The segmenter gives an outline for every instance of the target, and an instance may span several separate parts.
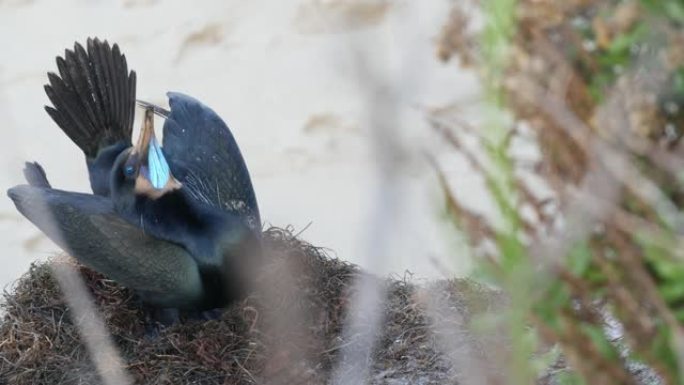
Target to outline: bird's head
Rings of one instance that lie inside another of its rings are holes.
[[[154,112],[152,108],[146,108],[139,138],[136,145],[122,152],[115,161],[112,173],[112,190],[114,194],[120,194],[126,192],[144,196],[153,199],[157,199],[169,192],[179,189],[182,185],[174,177],[160,145],[156,138],[154,127]]]

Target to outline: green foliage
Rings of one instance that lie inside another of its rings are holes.
[[[667,368],[668,372],[678,377],[680,377],[676,354],[673,350],[673,343],[674,343],[669,326],[662,322],[657,325],[657,332],[651,344],[651,353],[661,365]],[[682,384],[682,378],[677,383]]]
[[[579,375],[573,372],[569,371],[563,371],[556,374],[556,380],[559,385],[584,385],[587,383]]]
[[[673,92],[678,95],[684,95],[684,67],[680,67],[673,73],[671,83]]]
[[[635,57],[634,48],[645,43],[648,36],[649,26],[644,22],[640,22],[626,33],[615,37],[607,48],[597,50],[595,59],[598,66],[596,70],[588,73],[589,78],[588,82],[590,92],[597,102],[602,102],[605,90],[612,86],[621,72],[628,67]]]
[[[590,271],[591,264],[593,256],[587,244],[586,243],[582,243],[575,246],[570,252],[567,259],[568,267],[569,271],[574,275],[580,277],[586,277]]]
[[[486,129],[483,135],[487,157],[486,184],[503,224],[497,227],[494,239],[497,263],[484,262],[478,271],[483,272],[509,295],[512,306],[507,313],[500,315],[508,327],[512,348],[509,380],[511,384],[530,384],[549,367],[558,353],[558,346],[545,354],[540,351],[537,330],[530,327],[532,319],[541,324],[550,335],[575,337],[587,344],[600,356],[601,363],[629,373],[621,354],[623,347],[612,340],[601,320],[593,319],[581,311],[597,302],[607,303],[610,289],[620,285],[626,273],[621,270],[619,254],[625,251],[612,248],[609,241],[598,235],[576,242],[559,260],[564,261],[557,268],[566,272],[566,280],[540,275],[528,247],[522,240],[522,219],[519,210],[519,193],[512,160],[508,154],[510,118],[505,112],[507,102],[501,86],[508,67],[510,49],[517,27],[515,0],[484,0],[482,6],[487,20],[481,38],[481,66],[489,108]],[[566,48],[571,60],[579,61],[589,90],[597,106],[623,70],[633,67],[640,47],[652,43],[651,19],[643,18],[627,30],[611,39],[609,44],[590,53],[591,66],[576,46]],[[676,256],[680,245],[665,224],[656,217],[650,223],[664,234],[633,234],[628,243],[639,248],[647,267],[657,279],[657,290],[680,322],[684,321],[684,263]],[[658,325],[652,341],[645,342],[647,349],[632,353],[628,359],[659,363],[679,384],[680,370],[669,324],[659,315],[647,314]],[[655,15],[666,15],[668,22],[684,24],[684,0],[641,0],[642,5]],[[619,203],[624,210],[636,216],[651,218],[649,207],[627,194]],[[556,384],[590,384],[592,379],[564,369],[555,376]],[[668,87],[684,103],[684,67],[674,72]],[[585,39],[594,39],[592,27],[586,23],[575,26]],[[581,290],[568,282],[580,282]]]
[[[532,305],[531,284],[534,280],[534,271],[526,252],[526,248],[520,239],[520,217],[516,208],[517,196],[513,163],[508,155],[508,141],[507,118],[502,111],[504,101],[501,85],[509,53],[508,48],[516,27],[515,12],[516,0],[485,0],[482,5],[488,19],[482,36],[483,58],[487,99],[492,103],[485,135],[486,151],[492,166],[486,177],[486,183],[504,222],[502,228],[498,230],[495,241],[500,254],[502,269],[506,275],[500,282],[514,304],[505,315],[512,343],[510,370],[512,384],[531,384],[537,375],[530,362],[536,347],[534,333],[529,327],[529,310]]]
[[[648,10],[653,13],[666,18],[675,23],[684,24],[684,1],[680,0],[641,0],[641,4]]]

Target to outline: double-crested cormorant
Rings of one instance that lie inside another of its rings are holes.
[[[29,184],[12,188],[8,193],[21,213],[78,260],[138,292],[145,301],[161,307],[172,307],[203,310],[223,306],[243,294],[253,259],[260,254],[260,218],[255,196],[243,158],[227,126],[214,112],[191,97],[176,93],[169,93],[170,112],[147,104],[140,137],[135,147],[130,146],[135,96],[135,72],[128,73],[125,59],[116,46],[88,39],[88,53],[79,45],[57,60],[61,78],[52,73],[46,90],[55,108],[45,107],[57,124],[85,152],[94,196],[51,189],[40,165],[27,163],[25,174]],[[155,138],[152,115],[153,110],[165,117],[163,150]]]
[[[211,110],[189,96],[176,93],[169,93],[171,112],[147,104],[140,137],[136,146],[123,151],[115,160],[111,176],[111,198],[118,214],[133,224],[139,225],[148,235],[179,244],[189,251],[197,263],[207,292],[214,294],[208,307],[215,307],[239,297],[247,284],[244,279],[250,275],[248,270],[260,254],[260,223],[257,206],[248,173],[234,139],[221,119]],[[153,110],[165,116],[163,151],[156,138],[153,125]]]

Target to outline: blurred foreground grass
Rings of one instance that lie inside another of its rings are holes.
[[[486,126],[475,129],[443,116],[433,116],[434,126],[457,151],[467,157],[474,171],[482,174],[502,222],[494,225],[463,205],[444,181],[448,210],[466,235],[472,249],[479,258],[481,275],[508,294],[512,305],[499,319],[510,335],[512,347],[508,352],[506,377],[489,377],[489,383],[530,384],[557,368],[556,381],[572,384],[684,383],[684,276],[682,207],[684,200],[681,167],[684,163],[684,149],[681,144],[684,97],[684,1],[631,0],[619,1],[486,0],[456,3],[442,36],[439,54],[445,61],[454,56],[479,71],[486,86],[489,107]],[[540,158],[529,166],[515,157],[511,148],[516,141],[532,141],[540,150]],[[462,145],[465,136],[478,138],[482,153]],[[543,197],[530,186],[534,183],[545,185],[552,193]],[[486,18],[483,28],[476,24],[478,11]]]

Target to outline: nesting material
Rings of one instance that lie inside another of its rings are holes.
[[[271,256],[259,279],[262,284],[246,299],[225,310],[218,319],[206,320],[185,315],[183,321],[170,327],[151,326],[148,315],[133,293],[99,274],[82,266],[78,267],[114,342],[133,381],[142,384],[181,384],[327,383],[333,372],[342,373],[352,368],[337,368],[343,348],[354,343],[354,336],[344,339],[342,334],[353,281],[362,274],[358,267],[326,256],[322,250],[297,239],[289,231],[274,228],[266,231],[263,235]],[[437,383],[454,382],[458,376],[454,360],[459,352],[467,352],[480,363],[484,357],[483,339],[473,336],[463,339],[464,331],[475,315],[489,312],[503,303],[499,294],[467,280],[443,281],[424,287],[415,286],[404,279],[377,279],[376,284],[386,290],[387,297],[381,309],[384,319],[374,352],[370,375],[373,383]],[[48,264],[35,264],[5,295],[3,322],[0,326],[0,383],[23,384],[94,384],[103,382],[95,368]],[[454,341],[454,336],[461,338],[457,352],[443,341]],[[50,263],[74,263],[67,261],[53,261]]]

